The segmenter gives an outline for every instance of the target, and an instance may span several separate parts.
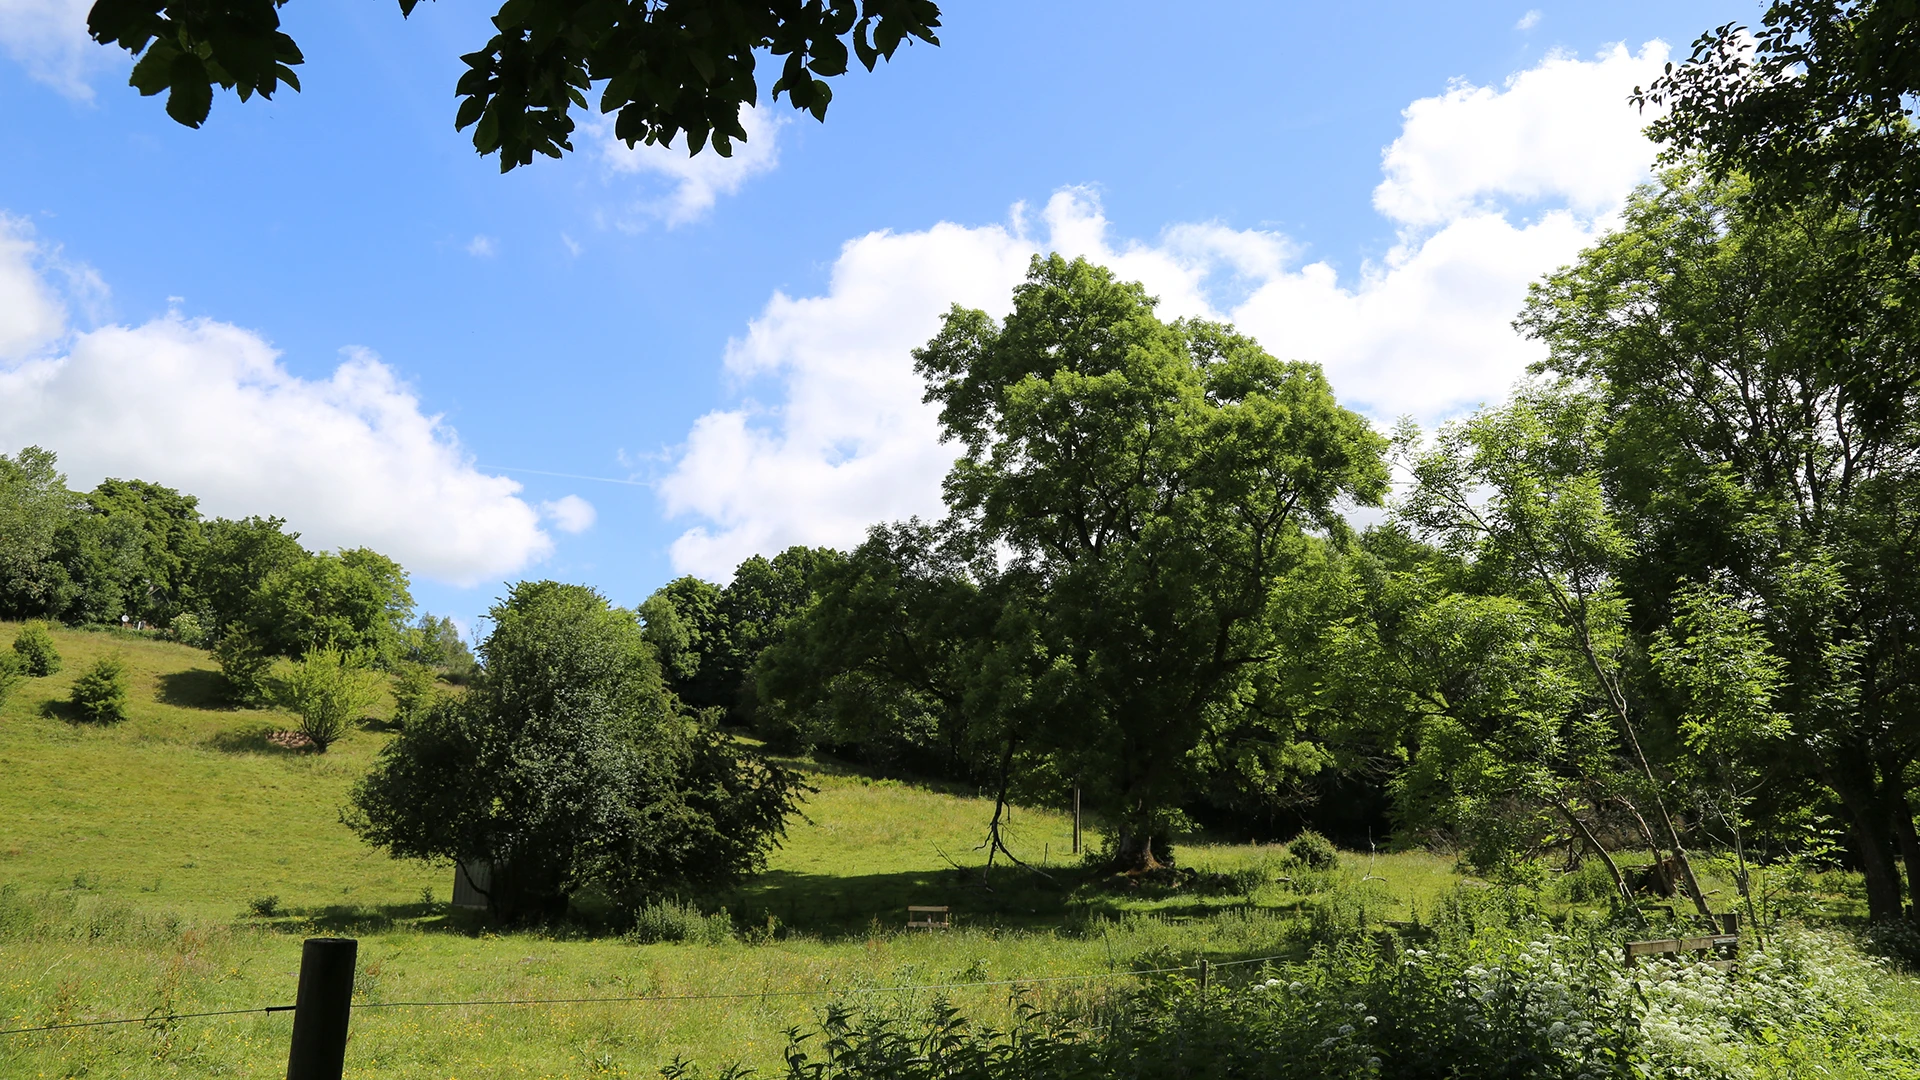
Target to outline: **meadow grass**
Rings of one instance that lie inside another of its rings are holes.
[[[1181,863],[1234,886],[1172,892],[1097,874],[1072,858],[1066,814],[1017,806],[1008,833],[1014,852],[1052,877],[1004,867],[985,875],[978,846],[992,801],[810,763],[812,794],[765,871],[724,896],[697,898],[706,910],[727,906],[741,933],[717,944],[637,944],[581,926],[507,932],[447,910],[451,870],[389,859],[359,842],[338,820],[349,791],[388,737],[379,715],[323,754],[282,750],[265,736],[296,725],[288,713],[228,708],[219,701],[217,669],[203,651],[135,634],[55,629],[63,672],[22,685],[0,712],[0,1028],[154,1014],[156,1023],[0,1037],[0,1076],[275,1076],[283,1072],[290,1017],[258,1014],[168,1022],[167,1015],[291,1003],[303,936],[346,933],[361,940],[357,1003],[647,996],[682,1000],[503,1007],[361,1008],[354,1015],[349,1074],[431,1078],[651,1075],[676,1056],[777,1070],[787,1028],[812,1022],[825,1003],[845,994],[903,1012],[926,1007],[934,991],[872,995],[873,988],[1035,979],[1033,1002],[1071,1015],[1094,1008],[1137,968],[1304,953],[1306,915],[1344,905],[1377,920],[1417,920],[1463,881],[1448,857],[1425,852],[1343,853],[1339,870],[1312,876],[1287,867],[1280,846],[1191,843],[1179,849]],[[111,651],[125,658],[132,680],[129,721],[108,728],[74,721],[59,706],[75,673]],[[1008,986],[946,990],[978,1023],[1010,1022]],[[904,930],[907,904],[948,904],[957,928],[933,933]],[[0,648],[16,628],[0,623]]]

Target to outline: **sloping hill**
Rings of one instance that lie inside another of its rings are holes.
[[[267,740],[268,733],[296,726],[296,718],[278,711],[230,708],[220,701],[218,668],[204,651],[134,633],[53,629],[65,665],[58,674],[24,683],[0,711],[0,881],[29,889],[79,889],[214,920],[247,914],[251,901],[272,896],[287,910],[303,914],[343,908],[421,915],[423,892],[444,904],[450,893],[450,871],[390,859],[360,842],[338,820],[348,792],[388,737],[376,717],[324,754],[282,749]],[[912,902],[938,902],[954,891],[948,859],[972,863],[991,803],[837,771],[813,774],[818,789],[765,874],[734,901],[783,920],[859,926]],[[126,660],[131,682],[130,720],[112,727],[74,721],[62,706],[73,680],[89,663],[111,652]],[[1056,860],[1070,842],[1070,826],[1063,815],[1021,810],[1013,834],[1024,857]],[[19,625],[0,623],[0,648],[10,643]]]

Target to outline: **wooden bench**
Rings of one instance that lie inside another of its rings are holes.
[[[907,906],[908,917],[907,928],[914,929],[950,929],[950,908],[946,906]]]
[[[1737,914],[1718,915],[1722,932],[1698,936],[1642,941],[1630,941],[1624,944],[1624,959],[1626,966],[1633,967],[1639,957],[1687,953],[1713,953],[1717,958],[1710,963],[1724,969],[1730,967],[1737,957],[1740,939]]]

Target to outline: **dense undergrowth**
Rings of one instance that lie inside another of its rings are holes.
[[[812,1029],[791,1031],[785,1070],[793,1080],[1078,1080],[1082,1078],[1260,1077],[1275,1080],[1370,1077],[1707,1078],[1920,1076],[1920,1047],[1910,1016],[1895,1016],[1886,1003],[1884,962],[1868,958],[1841,934],[1794,927],[1745,952],[1730,971],[1699,961],[1668,960],[1623,966],[1620,928],[1576,919],[1555,925],[1513,893],[1451,895],[1429,922],[1379,934],[1349,924],[1317,942],[1303,961],[1261,964],[1239,974],[1220,968],[1204,990],[1190,972],[1161,977],[1079,1013],[1046,1009],[1016,998],[1016,1022],[1001,1030],[977,1025],[947,1000],[915,1014],[882,1007],[834,1004]],[[668,1076],[701,1075],[697,1065],[675,1063]]]

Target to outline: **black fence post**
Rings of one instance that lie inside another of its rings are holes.
[[[304,942],[296,999],[287,1080],[342,1080],[357,956],[357,940],[344,938],[310,938]]]

